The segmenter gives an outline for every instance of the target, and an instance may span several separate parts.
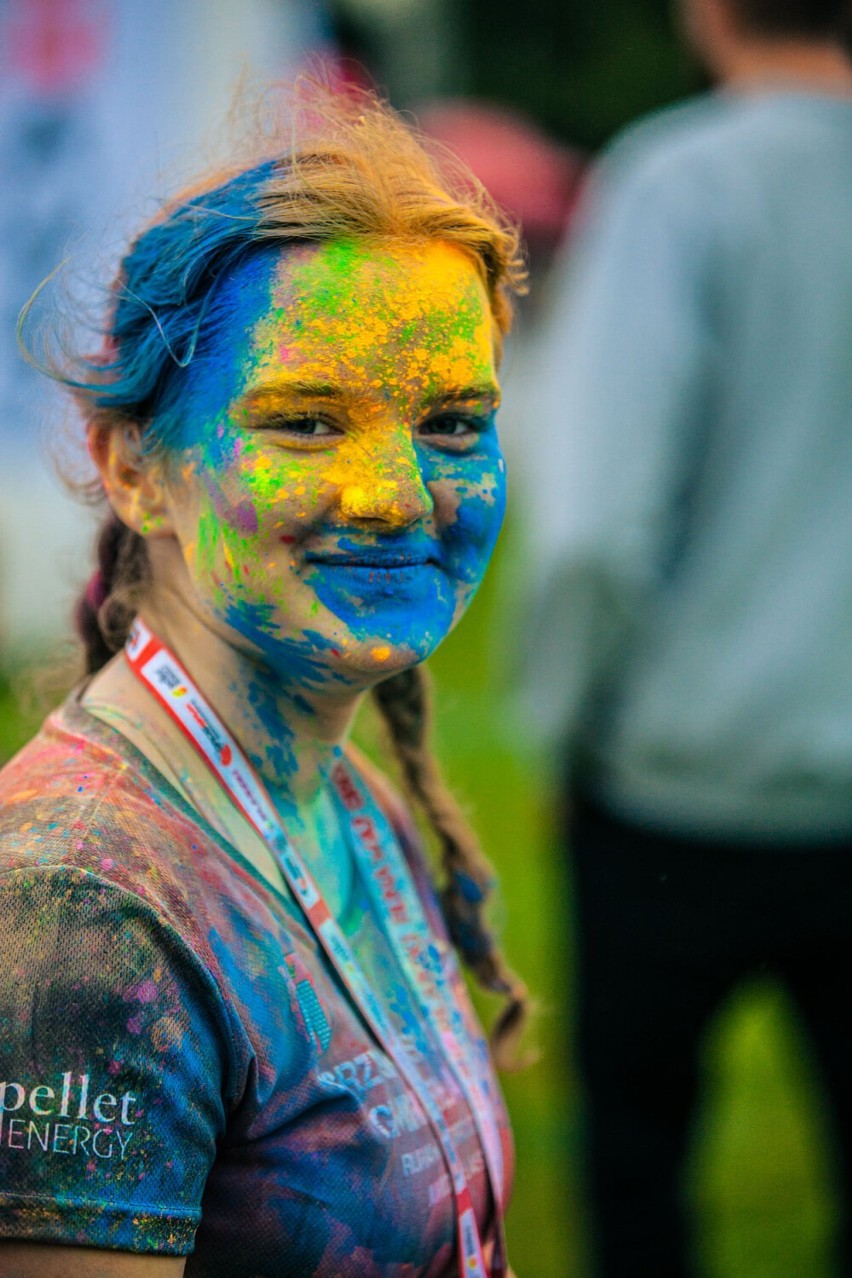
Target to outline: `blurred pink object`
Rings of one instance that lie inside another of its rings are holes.
[[[465,99],[448,99],[429,104],[416,112],[419,125],[425,134],[445,144],[465,162],[502,208],[519,221],[531,247],[550,251],[557,246],[568,226],[575,208],[585,172],[586,160],[582,152],[557,142],[521,113],[488,103]]]

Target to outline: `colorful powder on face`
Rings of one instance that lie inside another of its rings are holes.
[[[504,469],[493,425],[492,400],[497,394],[493,357],[493,320],[477,270],[464,254],[447,244],[382,245],[342,241],[259,255],[238,269],[222,286],[217,309],[226,316],[188,380],[181,447],[174,457],[178,533],[192,580],[206,607],[262,652],[272,667],[293,686],[314,686],[363,670],[381,672],[429,654],[459,617],[481,579],[499,530],[504,505]],[[445,400],[477,423],[462,442],[434,439],[429,427]],[[378,548],[386,556],[373,561],[366,552]]]

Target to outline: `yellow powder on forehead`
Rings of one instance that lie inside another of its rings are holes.
[[[327,412],[342,413],[347,426],[344,438],[336,441],[324,472],[327,484],[346,487],[350,505],[368,507],[378,486],[407,473],[412,492],[423,484],[409,429],[433,399],[472,386],[497,384],[494,366],[494,323],[485,289],[474,265],[461,250],[439,242],[417,245],[339,241],[282,254],[271,290],[271,306],[253,328],[246,379],[249,389],[270,388],[270,412],[323,414],[327,409],[320,399],[287,395],[287,379],[338,389],[346,396],[342,410],[330,399]],[[281,484],[268,470],[271,461],[258,455],[247,461],[256,498],[265,502],[285,499]],[[298,504],[306,491],[298,470],[314,473],[317,453],[292,454],[287,497]],[[400,506],[400,523],[407,516]]]
[[[425,343],[418,352],[424,361],[434,356],[436,346],[459,339],[469,343],[475,336],[472,330],[477,324],[485,329],[489,347],[494,333],[487,295],[476,267],[462,250],[442,242],[421,244],[355,242],[342,240],[314,247],[309,254],[283,252],[272,290],[272,309],[266,320],[259,323],[255,332],[256,348],[268,349],[277,328],[283,328],[296,347],[307,340],[334,347],[338,359],[357,358],[388,340],[405,335],[407,325],[426,322]]]

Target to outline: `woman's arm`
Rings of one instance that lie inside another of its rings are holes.
[[[0,1278],[177,1278],[184,1273],[185,1257],[146,1255],[34,1243],[0,1242]]]
[[[201,1196],[215,1153],[217,1135],[224,1130],[224,1080],[230,1065],[227,1012],[205,986],[205,970],[185,940],[140,895],[73,866],[37,866],[0,875],[0,1009],[3,1021],[2,1141],[0,1145],[0,1235],[21,1252],[0,1249],[0,1278],[34,1274],[180,1274],[184,1266],[170,1257],[188,1252],[199,1220]],[[73,1245],[86,1238],[87,1252]]]

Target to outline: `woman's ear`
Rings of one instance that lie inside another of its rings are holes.
[[[162,463],[156,458],[145,454],[141,446],[140,431],[136,425],[129,424],[123,428],[92,425],[87,429],[87,441],[89,453],[99,472],[105,493],[112,508],[125,525],[147,538],[171,535],[174,531],[170,520]]]

